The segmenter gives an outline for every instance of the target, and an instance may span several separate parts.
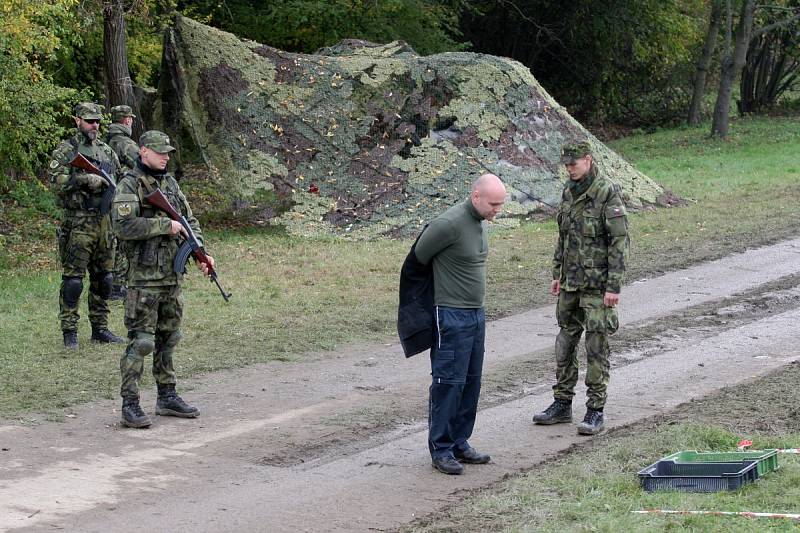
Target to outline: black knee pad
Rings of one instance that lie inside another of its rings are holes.
[[[74,277],[64,277],[62,280],[61,294],[65,304],[68,308],[73,308],[77,306],[83,289],[83,282],[82,278]]]
[[[114,277],[112,272],[100,272],[91,274],[90,278],[93,286],[92,290],[96,292],[101,298],[105,300],[109,298],[112,292],[113,288]]]

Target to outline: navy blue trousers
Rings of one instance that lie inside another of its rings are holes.
[[[485,314],[483,309],[465,309],[437,306],[435,310],[437,329],[430,355],[432,380],[429,398],[429,447],[432,458],[446,457],[469,448],[468,439],[473,431],[481,385],[481,378],[484,353],[485,329]]]

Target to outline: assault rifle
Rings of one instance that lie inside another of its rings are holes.
[[[180,246],[173,263],[173,271],[180,274],[186,273],[186,266],[190,253],[197,261],[206,265],[208,269],[210,278],[216,285],[225,301],[229,301],[231,294],[225,292],[218,281],[217,274],[203,248],[200,244],[186,218],[177,211],[163,194],[160,189],[156,189],[155,191],[145,196],[145,200],[152,205],[166,213],[171,219],[180,223],[186,232],[187,237]]]
[[[104,169],[96,166],[84,156],[78,153],[70,162],[70,166],[98,175],[105,181],[107,186],[101,199],[100,214],[105,216],[110,210],[114,197],[116,188],[115,183]]]

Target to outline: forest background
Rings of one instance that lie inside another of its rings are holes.
[[[512,57],[529,67],[537,79],[569,112],[601,138],[617,137],[631,131],[651,131],[684,123],[696,125],[711,117],[711,134],[726,137],[729,111],[745,114],[791,113],[798,107],[800,57],[800,0],[776,0],[759,5],[752,0],[583,0],[567,3],[551,0],[0,0],[0,123],[8,125],[0,131],[0,226],[9,226],[9,208],[51,217],[58,213],[42,176],[51,151],[73,126],[70,116],[75,101],[92,100],[109,106],[124,103],[138,105],[159,81],[163,31],[177,12],[245,38],[288,51],[309,53],[347,38],[383,42],[403,39],[422,55],[453,51],[469,51]],[[135,102],[122,102],[118,85],[124,82],[133,91]],[[122,45],[126,77],[113,74],[121,59],[113,47]]]

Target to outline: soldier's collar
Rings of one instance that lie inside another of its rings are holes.
[[[167,170],[161,171],[152,169],[142,163],[141,158],[137,158],[136,163],[137,168],[139,169],[141,173],[149,177],[160,180],[167,174]]]
[[[132,127],[121,123],[112,123],[109,127],[109,133],[125,133],[129,138],[132,134]]]

